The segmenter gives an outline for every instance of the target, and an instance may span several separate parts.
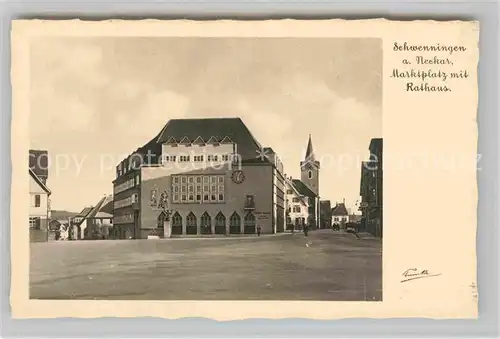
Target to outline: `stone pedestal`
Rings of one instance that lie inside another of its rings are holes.
[[[164,238],[170,238],[172,233],[171,221],[169,220],[165,220],[164,223]]]

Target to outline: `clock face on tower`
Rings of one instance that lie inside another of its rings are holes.
[[[233,182],[237,184],[241,184],[245,179],[245,177],[244,172],[240,170],[237,170],[233,172],[231,177]]]

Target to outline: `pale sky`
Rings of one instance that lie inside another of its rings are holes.
[[[320,198],[341,202],[344,197],[349,208],[359,197],[360,161],[368,159],[368,146],[371,138],[382,136],[382,47],[379,39],[293,38],[73,38],[38,39],[31,46],[31,91],[30,148],[48,150],[52,162],[47,183],[52,192],[52,208],[77,212],[87,205],[95,205],[103,195],[112,193],[112,181],[115,177],[115,166],[125,156],[154,137],[170,118],[240,117],[263,146],[272,147],[282,159],[286,174],[300,179],[300,162],[304,157],[309,134],[311,134],[316,157],[321,161],[320,184]]]

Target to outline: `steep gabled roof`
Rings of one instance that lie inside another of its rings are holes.
[[[179,142],[179,144],[191,144],[191,140],[187,137],[186,136],[182,138]]]
[[[285,180],[286,186],[290,187],[294,193],[299,199],[302,204],[303,205],[307,205],[306,201],[305,201],[304,197],[299,191],[295,185],[294,186],[293,180],[289,180],[288,178],[286,179]]]
[[[332,215],[335,216],[348,216],[348,212],[346,207],[344,203],[338,203],[332,210]]]
[[[233,143],[233,141],[227,136],[226,136],[219,142],[222,143]]]
[[[51,193],[50,189],[45,185],[41,179],[37,176],[33,170],[29,169],[29,173],[30,175],[45,192],[50,195]]]
[[[81,217],[86,217],[90,212],[93,208],[94,207],[85,207],[81,212],[74,216],[74,218]]]
[[[237,144],[238,152],[243,160],[247,160],[256,158],[256,150],[262,149],[261,145],[253,136],[244,123],[240,118],[205,118],[203,119],[172,119],[167,123],[153,143],[149,143],[142,148],[142,150],[153,147],[161,151],[161,145],[171,138],[175,138],[176,140],[180,140],[185,137],[193,140],[200,136],[204,140],[209,140],[212,136],[216,137],[216,142],[222,141],[227,137]]]
[[[191,143],[195,144],[199,144],[197,145],[204,144],[205,144],[205,141],[199,136]]]
[[[101,206],[100,211],[109,215],[113,215],[113,208],[114,210],[113,204],[114,200],[112,195],[109,195],[106,199]]]
[[[297,189],[300,194],[311,198],[316,198],[317,196],[314,192],[309,189],[301,180],[297,179],[292,179],[292,181],[294,185]]]
[[[117,169],[122,165],[134,154],[139,154],[148,159],[150,164],[157,163],[162,152],[162,145],[166,143],[170,143],[174,145],[185,137],[194,140],[199,137],[205,140],[209,140],[212,136],[216,136],[217,141],[229,142],[229,139],[237,145],[237,152],[241,160],[241,163],[250,165],[255,164],[269,164],[273,165],[273,163],[267,159],[261,159],[259,156],[262,146],[255,138],[240,118],[205,118],[201,119],[175,119],[169,120],[158,134],[152,139],[144,145],[140,147],[128,157],[124,159],[117,165]]]
[[[172,137],[170,138],[165,142],[168,144],[177,144],[177,142],[175,138]]]
[[[48,178],[48,152],[45,150],[29,150],[29,167],[39,178]]]
[[[104,197],[103,197],[91,211],[87,216],[87,218],[111,218],[113,215],[113,197],[112,195],[108,195]]]
[[[216,136],[212,136],[208,139],[207,143],[219,143],[219,138],[216,137]]]
[[[72,218],[73,221],[76,218],[81,218],[83,219],[76,224],[78,226],[82,224],[83,222],[87,217],[91,211],[92,211],[93,207],[85,207],[81,212]]]

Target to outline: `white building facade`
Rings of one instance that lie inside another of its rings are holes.
[[[49,199],[51,192],[39,177],[30,169],[29,172],[29,216],[30,242],[41,242],[48,241],[48,227],[50,219],[50,199]]]
[[[301,195],[293,183],[292,179],[287,177],[286,182],[286,191],[287,213],[287,229],[292,229],[292,224],[294,229],[301,229],[305,225],[309,218],[309,197]]]

